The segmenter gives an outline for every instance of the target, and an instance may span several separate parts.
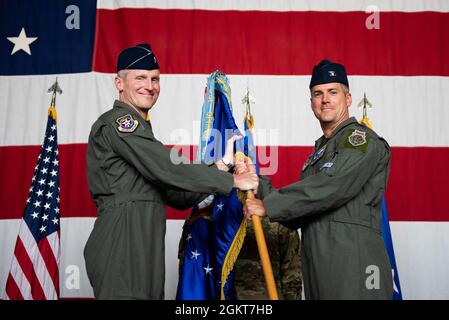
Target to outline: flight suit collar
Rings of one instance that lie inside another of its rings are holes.
[[[128,104],[118,100],[115,100],[114,103],[113,108],[124,109],[131,112],[135,117],[139,118],[139,122],[144,123],[146,122],[151,128],[151,124],[150,120],[144,119],[143,119],[141,115]]]
[[[315,149],[319,147],[325,143],[323,142],[326,142],[333,138],[337,133],[353,123],[357,123],[357,121],[355,117],[350,117],[350,118],[343,122],[333,131],[331,136],[329,138],[325,138],[325,136],[323,135],[317,140],[315,142]]]

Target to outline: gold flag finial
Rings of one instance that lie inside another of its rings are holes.
[[[363,123],[370,128],[372,127],[367,115],[367,109],[373,107],[372,103],[368,100],[366,96],[366,92],[365,91],[363,99],[359,102],[358,107],[361,108],[359,107],[363,108],[363,117],[360,123]]]

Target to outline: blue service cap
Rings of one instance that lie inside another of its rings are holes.
[[[117,73],[121,70],[132,69],[139,69],[148,70],[159,69],[159,66],[155,57],[154,53],[151,48],[149,44],[138,44],[138,45],[124,49],[119,55],[117,63]]]
[[[314,66],[312,72],[312,76],[310,82],[309,89],[316,85],[336,82],[341,83],[345,85],[349,88],[348,80],[345,68],[342,64],[335,63],[329,60],[322,60],[319,64]]]

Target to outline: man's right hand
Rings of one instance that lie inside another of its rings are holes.
[[[257,175],[256,174],[255,166],[251,163],[247,163],[246,165],[247,165],[248,172],[237,175],[233,175],[234,179],[234,187],[244,191],[248,190],[252,190],[256,195],[258,189],[259,179]]]
[[[244,208],[244,212],[247,219],[251,219],[253,215],[255,215],[263,217],[267,215],[263,204],[262,200],[258,199],[246,199],[245,205]]]

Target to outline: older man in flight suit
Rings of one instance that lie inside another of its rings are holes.
[[[164,241],[166,228],[166,204],[180,209],[190,207],[212,192],[227,194],[235,187],[244,190],[257,189],[258,179],[254,171],[238,176],[201,164],[175,164],[171,161],[169,149],[165,148],[153,135],[151,123],[147,118],[148,112],[158,99],[160,88],[160,77],[159,66],[149,44],[141,44],[124,50],[119,54],[115,83],[119,96],[112,109],[105,113],[93,124],[89,138],[87,153],[87,174],[90,193],[98,208],[98,217],[84,250],[87,273],[94,290],[95,297],[99,299],[164,299],[165,263]]]
[[[302,248],[301,253],[305,294],[306,299],[391,299],[393,290],[391,269],[381,233],[381,200],[386,188],[390,158],[390,150],[386,141],[378,136],[374,131],[358,123],[354,117],[350,118],[348,109],[352,101],[345,69],[343,65],[324,60],[313,68],[310,86],[312,110],[319,121],[324,135],[316,141],[314,151],[303,166],[300,181],[277,190],[271,189],[270,184],[264,184],[269,193],[263,200],[247,200],[247,218],[254,214],[261,216],[267,215],[273,221],[277,221],[293,229],[301,228],[302,236]]]

